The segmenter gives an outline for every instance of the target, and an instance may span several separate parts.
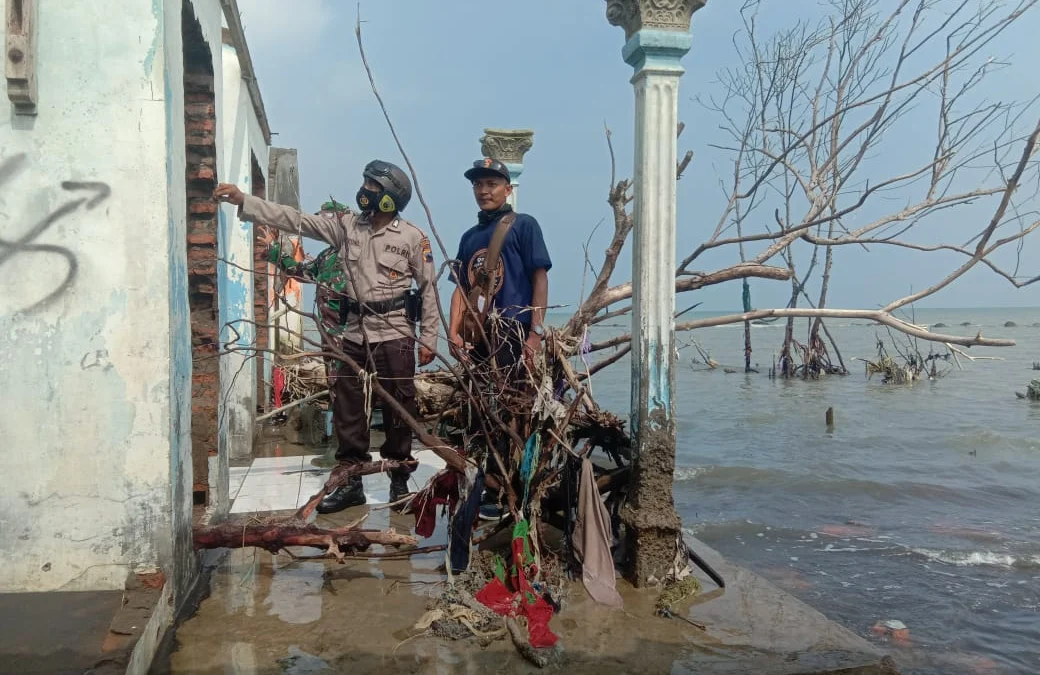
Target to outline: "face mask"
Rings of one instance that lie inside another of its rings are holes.
[[[380,193],[362,187],[357,191],[356,200],[358,206],[361,211],[366,212],[376,211],[378,200]]]

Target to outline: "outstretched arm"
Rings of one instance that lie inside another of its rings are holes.
[[[238,207],[239,218],[259,224],[269,226],[284,232],[303,235],[324,241],[333,245],[341,245],[346,230],[337,221],[320,216],[303,213],[290,207],[278,204],[245,194],[235,185],[222,183],[214,190],[213,197],[219,201],[232,204]],[[354,218],[353,214],[344,214],[343,218]]]

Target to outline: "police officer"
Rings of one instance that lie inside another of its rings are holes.
[[[368,373],[361,378],[344,365],[334,380],[333,423],[338,441],[337,460],[346,465],[371,461],[368,413],[368,377],[373,376],[413,417],[417,415],[415,384],[415,319],[420,319],[419,366],[431,363],[436,349],[438,320],[432,247],[422,230],[399,216],[413,193],[409,177],[397,166],[377,159],[365,166],[356,199],[361,214],[343,213],[336,219],[311,215],[243,193],[235,185],[219,184],[213,197],[238,206],[241,219],[325,241],[336,248],[337,256],[348,281],[341,305],[342,349]],[[386,438],[379,452],[384,459],[411,460],[412,432],[390,408],[377,399],[370,404],[382,407]],[[331,513],[366,502],[361,477],[357,477],[325,498],[317,508],[319,513]],[[390,502],[408,494],[408,470],[391,471]],[[421,298],[421,317],[410,316],[413,282]]]

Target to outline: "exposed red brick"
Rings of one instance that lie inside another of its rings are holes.
[[[211,199],[209,200],[193,200],[189,207],[189,213],[193,215],[211,215],[216,214],[218,207],[217,203]]]
[[[202,131],[207,132],[215,132],[215,119],[203,117],[199,119],[191,119],[186,124],[186,129],[190,132]]]
[[[262,325],[268,321],[267,265],[266,259],[267,247],[261,235],[260,228],[254,228],[254,300],[255,304],[254,319],[258,324],[256,332],[256,341],[258,349],[268,349],[267,331]],[[251,182],[253,195],[262,198],[266,198],[266,182],[264,173],[255,157],[251,157]],[[256,399],[258,408],[263,409],[267,402],[264,398],[265,394],[265,385],[262,375],[262,365],[258,363],[257,394]],[[262,353],[261,358],[265,360],[271,358],[269,354]]]
[[[187,142],[196,145],[215,145],[215,137],[213,133],[201,131],[196,132],[188,131],[186,135]]]
[[[184,75],[185,103],[186,169],[185,174],[189,218],[186,241],[189,276],[189,297],[193,351],[192,400],[192,448],[195,492],[208,493],[208,457],[216,448],[217,426],[217,405],[219,393],[216,293],[216,263],[217,205],[212,198],[212,190],[217,180],[215,135],[216,125],[213,76],[206,71],[206,63],[188,64],[186,58],[186,70],[197,69]]]
[[[108,653],[121,651],[128,648],[131,642],[134,638],[130,635],[126,635],[109,631],[106,635],[101,647],[102,653]]]
[[[154,589],[160,589],[164,586],[166,579],[164,574],[160,569],[159,571],[147,573],[140,573],[136,574],[137,580],[146,587]]]
[[[188,180],[198,181],[199,180],[213,181],[216,177],[216,172],[212,167],[200,166],[198,167],[192,167],[187,174]]]
[[[215,106],[211,97],[206,97],[196,101],[189,101],[186,99],[185,109],[186,117],[192,118],[199,117],[206,117],[215,118]]]
[[[185,92],[196,93],[208,93],[211,101],[213,99],[214,83],[213,75],[206,73],[185,73],[183,79]]]

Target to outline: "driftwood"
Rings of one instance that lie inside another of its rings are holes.
[[[415,537],[390,531],[364,530],[351,527],[336,529],[324,529],[312,525],[304,526],[283,523],[267,524],[245,524],[225,523],[217,526],[195,529],[193,534],[195,549],[255,547],[275,553],[291,546],[321,548],[338,558],[344,557],[347,552],[359,552],[368,549],[371,544],[387,546],[414,546],[418,543]]]
[[[442,370],[421,372],[415,379],[416,395],[420,416],[427,418],[438,415],[459,404],[463,397],[461,393],[455,385],[456,380],[450,371]]]

